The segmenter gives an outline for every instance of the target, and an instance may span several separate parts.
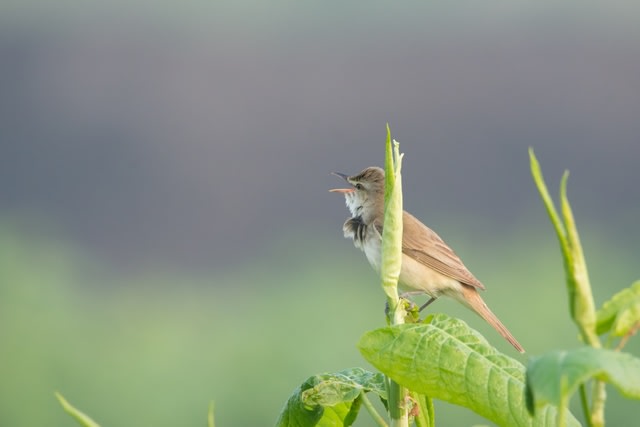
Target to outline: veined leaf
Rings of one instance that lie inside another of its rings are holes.
[[[636,358],[629,354],[610,350],[585,347],[575,350],[567,351],[555,351],[530,360],[527,370],[527,405],[532,412],[539,403],[559,404],[569,398],[582,383],[593,378],[613,384],[624,396],[640,400],[640,359]]]
[[[316,375],[309,378],[298,388],[288,400],[279,417],[276,426],[300,427],[315,426],[334,426],[351,425],[355,419],[360,406],[359,396],[361,392],[372,392],[376,394],[382,399],[387,399],[383,374],[369,372],[361,368],[353,368],[336,373]]]
[[[625,336],[640,320],[640,281],[637,281],[628,288],[624,289],[616,294],[608,301],[604,303],[602,307],[597,313],[597,323],[596,330],[599,335],[609,332],[611,336],[618,337]]]
[[[478,333],[467,326],[463,321],[440,314],[435,314],[429,323],[397,325],[368,332],[361,339],[358,346],[365,359],[395,381],[413,391],[468,408],[499,425],[512,426],[548,426],[555,425],[557,409],[548,404],[533,416],[527,411],[525,400],[525,368],[521,363],[497,351]],[[569,414],[569,425],[579,425],[578,421]]]

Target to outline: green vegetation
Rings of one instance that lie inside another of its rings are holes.
[[[442,426],[487,423],[460,405],[500,424],[511,424],[514,416],[524,425],[555,425],[569,409],[588,426],[591,414],[605,413],[601,390],[608,381],[621,392],[607,395],[606,416],[609,425],[624,425],[637,410],[637,404],[619,396],[638,397],[637,359],[619,350],[638,350],[637,340],[628,340],[638,328],[638,283],[621,291],[596,311],[583,294],[584,283],[569,284],[569,306],[585,343],[608,333],[602,345],[544,353],[550,348],[564,348],[572,334],[564,316],[556,248],[536,232],[517,230],[490,241],[457,246],[459,253],[506,254],[479,274],[492,290],[485,295],[533,355],[526,374],[522,364],[506,355],[514,352],[465,309],[439,300],[437,309],[466,319],[506,353],[502,354],[463,322],[445,315],[430,316],[425,322],[386,327],[364,333],[383,319],[381,290],[370,285],[376,279],[364,262],[351,263],[351,247],[335,254],[335,244],[316,239],[316,259],[303,259],[298,251],[280,257],[282,242],[275,242],[271,255],[231,274],[215,272],[205,279],[156,273],[124,278],[106,274],[68,245],[12,225],[0,226],[0,337],[2,341],[0,426],[70,425],[74,423],[51,396],[55,389],[102,425],[151,425],[160,426],[213,424],[213,407],[206,411],[209,400],[215,398],[217,425],[270,425],[277,419],[281,403],[290,395],[288,406],[304,401],[329,412],[338,419],[350,421],[363,409],[354,425],[371,425],[370,413],[378,424],[387,421],[379,398],[386,399],[383,375],[360,368],[343,369],[363,363],[359,351],[375,368],[414,392],[408,400],[422,411],[412,412],[418,425],[433,425],[433,407]],[[585,247],[596,253],[590,260],[597,296],[620,290],[615,284],[634,276],[634,264],[623,253],[599,248],[618,248],[605,237],[583,232]],[[494,395],[510,409],[495,408],[486,400]],[[574,246],[562,251],[574,256],[578,232],[566,240]],[[583,382],[592,378],[596,384],[590,400]],[[291,396],[291,390],[312,372],[336,372],[311,376]],[[437,375],[444,364],[451,369],[445,381]],[[65,411],[80,416],[80,412],[62,400]],[[572,392],[582,389],[579,401],[570,402]],[[282,276],[283,268],[292,264],[298,266]],[[302,242],[295,235],[285,243]],[[529,382],[526,396],[523,391],[525,379]],[[521,324],[510,320],[521,316]],[[425,395],[437,399],[433,405]],[[567,425],[576,424],[569,416]]]
[[[555,351],[530,359],[528,368],[490,346],[486,340],[462,322],[441,314],[429,316],[424,322],[405,324],[406,311],[403,304],[399,304],[396,286],[400,268],[402,225],[400,220],[402,209],[400,167],[402,158],[396,145],[392,163],[390,135],[388,130],[386,165],[387,176],[385,193],[386,205],[381,278],[390,310],[390,326],[365,333],[358,346],[365,359],[387,376],[385,392],[375,391],[388,411],[389,425],[402,427],[415,423],[418,427],[434,425],[435,417],[430,399],[435,398],[468,408],[499,425],[510,426],[572,426],[580,424],[569,411],[569,399],[577,388],[581,388],[581,402],[586,425],[604,427],[605,381],[613,384],[627,397],[640,399],[640,359],[619,351],[624,343],[640,328],[640,313],[635,286],[616,295],[597,315],[581,244],[566,193],[567,173],[563,176],[560,193],[562,217],[558,215],[544,182],[537,160],[530,149],[531,168],[534,179],[559,238],[564,262],[571,317],[578,327],[582,339],[589,347],[566,351]],[[369,374],[361,381],[341,390],[333,388],[332,399],[323,403],[298,394],[285,406],[277,425],[283,427],[303,425],[352,425],[357,415],[360,400],[365,400],[370,378],[376,374]],[[615,351],[603,349],[597,334],[611,330],[613,335],[623,336]],[[585,382],[594,377],[593,394],[590,406],[586,393]],[[347,405],[339,416],[328,408]],[[381,426],[387,425],[376,412],[372,410],[374,419]]]
[[[567,412],[569,397],[580,387],[581,402],[586,424],[595,427],[605,426],[604,410],[606,397],[605,382],[611,382],[623,395],[640,400],[640,360],[632,355],[619,352],[640,327],[640,303],[635,285],[618,293],[596,314],[595,305],[585,259],[570,205],[566,195],[567,171],[563,176],[560,188],[561,217],[557,212],[546,186],[537,159],[530,149],[531,171],[559,240],[563,257],[571,318],[579,329],[581,338],[586,347],[568,351],[556,351],[530,359],[527,374],[527,405],[531,413],[537,412],[533,402],[550,402],[560,407],[557,426],[567,425],[563,414]],[[614,337],[622,337],[614,351],[604,349],[598,336],[609,331],[611,336],[607,343],[611,347]],[[593,377],[591,406],[587,397],[586,382]]]
[[[55,394],[64,410],[72,417],[83,427],[99,427],[97,423],[88,416],[76,408],[72,405],[71,405],[61,394],[57,393]]]

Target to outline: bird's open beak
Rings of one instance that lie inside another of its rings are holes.
[[[349,176],[345,174],[336,172],[331,172],[331,174],[339,177],[345,180],[346,181],[348,180]]]
[[[332,192],[336,192],[345,194],[348,193],[354,192],[356,190],[353,188],[348,188],[344,189],[331,189],[328,191]],[[345,174],[336,172],[331,172],[331,174],[339,177],[347,181],[349,176]]]

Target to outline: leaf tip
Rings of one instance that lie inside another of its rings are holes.
[[[566,189],[566,185],[569,175],[569,169],[565,170],[561,179],[561,186]]]
[[[62,406],[64,407],[68,406],[68,403],[61,393],[59,391],[56,391],[55,390],[54,395]]]
[[[540,166],[534,152],[533,147],[529,147],[528,152],[529,152],[530,166],[531,171],[535,181],[537,182],[537,181],[540,177],[541,172],[540,171]]]

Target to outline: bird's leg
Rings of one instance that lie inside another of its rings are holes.
[[[409,297],[414,296],[421,295],[425,293],[421,291],[406,291],[408,292],[403,292],[398,296],[402,299],[409,300]]]
[[[420,312],[432,303],[438,298],[436,297],[431,297],[428,301],[419,308],[419,312]]]

